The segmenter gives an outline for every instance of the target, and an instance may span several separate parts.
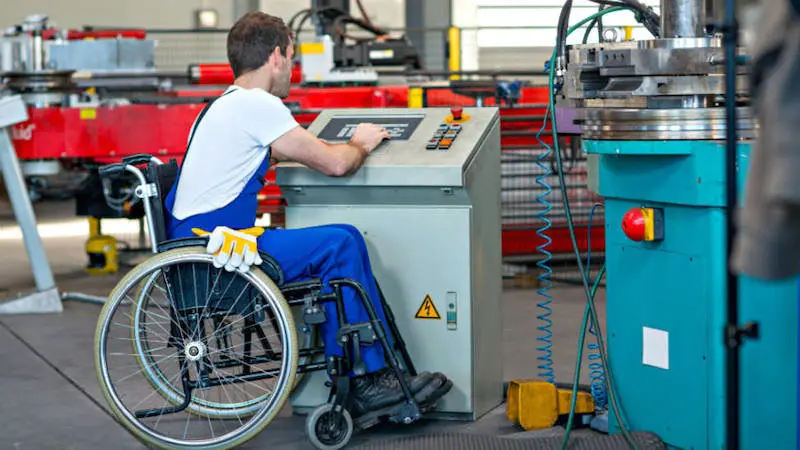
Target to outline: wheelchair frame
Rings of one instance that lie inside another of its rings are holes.
[[[309,415],[309,420],[319,420],[323,414],[342,415],[347,429],[343,435],[343,442],[323,443],[314,434],[314,424],[306,424],[312,443],[319,448],[336,449],[346,445],[353,433],[353,422],[346,408],[350,391],[350,372],[361,376],[365,371],[360,354],[360,343],[371,345],[377,340],[383,348],[388,365],[397,377],[405,397],[405,404],[388,420],[405,424],[416,422],[430,405],[420,405],[414,398],[404,374],[404,370],[414,377],[417,373],[397,326],[391,309],[379,287],[380,300],[386,315],[389,335],[393,340],[394,348],[389,344],[387,333],[362,285],[351,279],[336,279],[329,282],[333,292],[324,294],[322,281],[316,278],[287,284],[281,268],[269,254],[259,252],[263,262],[258,268],[275,284],[290,310],[302,306],[303,325],[312,327],[326,322],[324,303],[334,302],[340,327],[336,338],[343,350],[343,357],[332,356],[321,362],[298,363],[295,376],[306,373],[325,370],[331,379],[328,385],[332,388],[328,400]],[[163,200],[177,178],[178,168],[175,159],[165,164],[157,158],[145,153],[124,158],[122,163],[106,165],[99,169],[100,178],[120,177],[126,172],[133,174],[138,183],[134,193],[143,203],[153,255],[183,248],[206,246],[208,238],[202,237],[167,240],[166,235],[166,208]],[[192,404],[192,389],[233,382],[225,379],[187,380],[189,374],[182,366],[184,404],[160,410],[151,410],[138,413],[137,418],[183,411]],[[371,321],[362,323],[350,324],[346,322],[342,292],[344,288],[355,289]],[[228,362],[224,367],[241,365],[246,373],[246,362],[275,361],[275,355],[262,333],[247,331],[245,338],[245,352],[250,351],[254,332],[265,349],[265,354],[259,356],[245,355],[245,363]],[[298,358],[318,356],[326,351],[323,346],[315,347],[312,341],[310,348],[296,349]],[[266,371],[258,374],[243,373],[238,379],[256,380],[275,376]],[[173,324],[169,340],[177,339]],[[360,428],[368,428],[378,421],[373,420]],[[273,313],[269,319],[275,324],[275,317]],[[170,304],[177,301],[169,295]]]

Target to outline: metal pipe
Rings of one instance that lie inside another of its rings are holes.
[[[61,295],[62,301],[76,301],[90,304],[103,305],[106,303],[107,297],[95,296],[81,293],[73,292],[66,292]]]
[[[131,165],[126,165],[124,169],[133,174],[139,180],[139,185],[136,189],[136,195],[143,201],[149,234],[151,238],[151,249],[153,254],[158,253],[158,247],[157,236],[155,231],[151,207],[150,198],[152,197],[147,180],[141,170]]]
[[[43,39],[40,31],[36,30],[33,34],[32,47],[32,71],[37,72],[41,72],[44,68],[44,58]]]
[[[705,36],[706,16],[706,0],[661,0],[660,4],[661,10],[661,37],[666,39],[673,38],[683,38],[700,37]]]

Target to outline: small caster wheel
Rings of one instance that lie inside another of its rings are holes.
[[[306,424],[306,432],[312,444],[316,448],[320,450],[338,450],[346,446],[352,438],[354,428],[353,421],[350,414],[346,409],[342,408],[340,412],[333,411],[333,404],[324,404],[316,409],[307,417]]]

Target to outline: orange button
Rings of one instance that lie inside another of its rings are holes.
[[[452,139],[449,139],[445,138],[440,141],[440,146],[450,146],[452,143]]]

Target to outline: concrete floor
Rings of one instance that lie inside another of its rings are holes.
[[[92,350],[95,325],[100,306],[66,301],[61,315],[0,316],[0,356],[3,362],[0,372],[0,449],[114,449],[142,448],[141,444],[115,421],[101,395],[95,375]],[[60,290],[106,296],[121,275],[89,277],[81,271],[86,262],[83,247],[87,232],[86,220],[74,217],[71,203],[48,202],[35,207],[46,249]],[[507,289],[503,295],[504,342],[503,348],[505,380],[537,377],[536,330],[539,298],[535,290]],[[558,382],[572,382],[580,323],[585,303],[581,287],[557,286],[551,291],[553,298],[553,358]],[[8,206],[0,204],[0,256],[3,260],[0,275],[0,297],[8,298],[31,289],[33,280],[21,236]],[[381,427],[356,436],[352,443],[424,432],[450,430],[496,434],[511,434],[521,431],[509,424],[502,406],[475,423],[421,422],[409,427]],[[304,434],[304,418],[293,415],[287,410],[261,434],[241,448],[310,449]],[[104,225],[104,231],[128,239],[136,238],[135,223],[112,221]],[[604,293],[601,289],[596,300],[604,322]],[[582,370],[582,383],[589,382],[585,363]]]

